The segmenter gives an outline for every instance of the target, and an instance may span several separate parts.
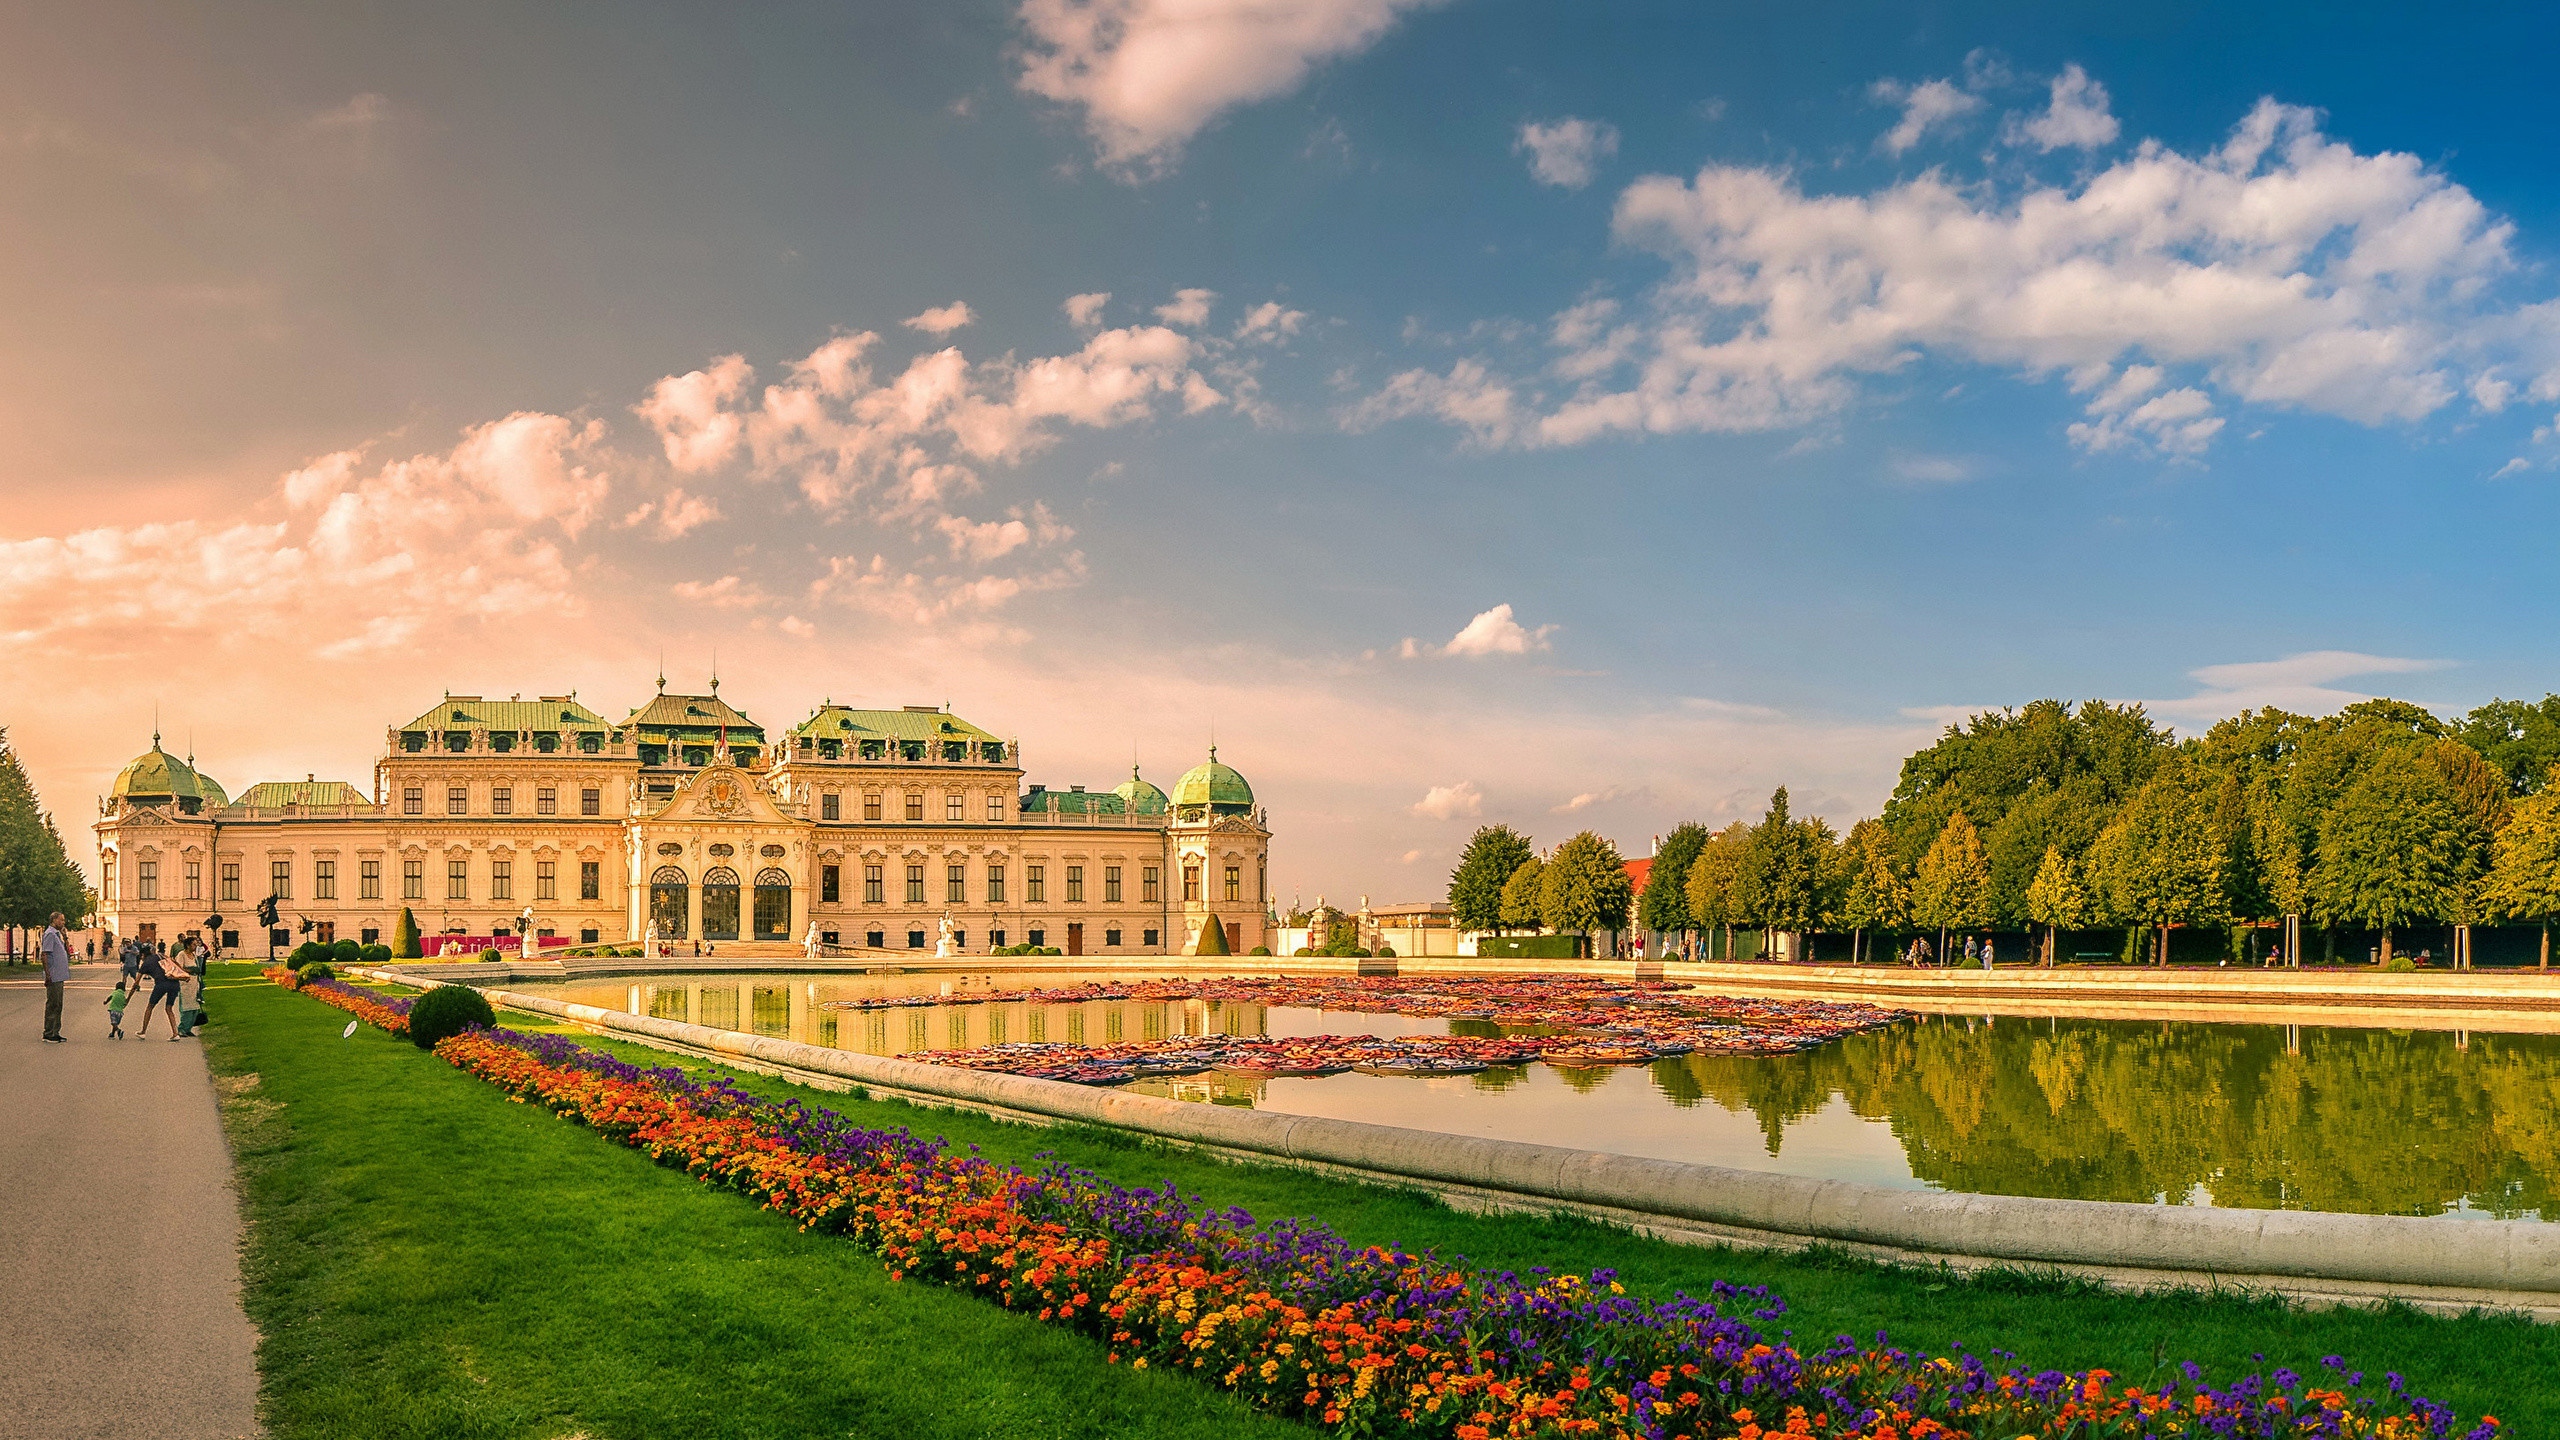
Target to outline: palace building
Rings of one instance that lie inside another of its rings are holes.
[[[1137,775],[1110,791],[1025,785],[1020,747],[934,706],[865,711],[827,703],[776,739],[717,694],[658,694],[613,722],[567,695],[497,701],[453,694],[386,734],[369,793],[342,781],[260,782],[233,799],[206,773],[153,745],[120,773],[99,807],[100,923],[120,935],[167,940],[215,929],[223,946],[289,946],[306,937],[387,943],[404,906],[427,937],[514,934],[528,911],[534,936],[555,945],[730,942],[730,954],[778,953],[808,940],[856,951],[933,952],[948,918],[957,951],[972,955],[1023,943],[1094,955],[1196,953],[1210,923],[1233,954],[1269,943],[1267,816],[1242,775],[1210,755],[1165,792]],[[262,934],[253,911],[272,896],[280,924]]]

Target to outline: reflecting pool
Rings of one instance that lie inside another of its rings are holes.
[[[1127,1088],[1176,1098],[1900,1187],[2119,1201],[2425,1215],[2560,1219],[2560,1036],[2145,1020],[1928,1016],[1790,1056],[1693,1055],[1619,1068],[1498,1067],[1474,1075],[1425,1079],[1364,1075],[1255,1079],[1215,1074],[1139,1081]],[[983,1002],[985,991],[1070,983],[1056,972],[966,974],[662,977],[519,987],[582,1003],[885,1056],[1019,1041],[1102,1042],[1190,1035],[1497,1034],[1490,1023],[1207,1001]],[[847,1012],[829,1004],[902,995],[934,1002],[909,1008]]]

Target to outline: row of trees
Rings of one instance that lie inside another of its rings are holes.
[[[2162,960],[2171,926],[2226,926],[2235,951],[2249,926],[2296,914],[2323,928],[2377,931],[2387,961],[2395,931],[2412,925],[2532,922],[2549,929],[2560,895],[2560,695],[2537,702],[2494,701],[2451,723],[2414,704],[2372,699],[2319,719],[2271,709],[2243,713],[2194,738],[2173,737],[2137,706],[2049,701],[1974,716],[1907,760],[1885,811],[1839,835],[1818,818],[1796,819],[1782,787],[1758,823],[1680,826],[1663,839],[1633,917],[1642,928],[1682,934],[1721,929],[1919,934],[1981,928],[2041,928],[2049,956],[2057,933],[2106,927],[2150,932]],[[1563,901],[1592,887],[1571,880],[1552,902],[1544,879],[1513,884],[1536,860],[1525,837],[1495,825],[1478,832],[1451,883],[1450,902],[1462,927],[1602,928],[1594,908]],[[1559,848],[1550,870],[1575,846],[1577,867],[1607,843],[1587,833]]]
[[[1624,860],[1611,842],[1591,831],[1581,831],[1541,858],[1529,838],[1506,825],[1483,826],[1472,837],[1452,875],[1449,895],[1456,923],[1467,930],[1545,930],[1587,936],[1595,932],[1613,933],[1626,927],[1635,898]]]
[[[22,931],[43,927],[53,912],[63,913],[74,926],[85,924],[96,903],[79,868],[72,862],[51,817],[43,811],[27,773],[9,743],[5,729],[0,729],[0,925],[10,928],[10,954],[22,955],[31,947],[19,938]]]

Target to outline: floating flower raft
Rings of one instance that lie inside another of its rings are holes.
[[[1787,1001],[1689,993],[1686,985],[1559,976],[1389,978],[1388,977],[1241,977],[1092,982],[1075,986],[827,1002],[823,1008],[857,1011],[995,1002],[1061,1005],[1107,1002],[1211,1001],[1482,1022],[1498,1029],[1494,1035],[1412,1036],[1321,1035],[1289,1038],[1196,1036],[1099,1043],[1020,1042],[965,1049],[911,1051],[901,1059],[1097,1086],[1207,1071],[1252,1078],[1360,1073],[1433,1077],[1542,1062],[1572,1068],[1636,1065],[1693,1053],[1757,1056],[1796,1053],[1907,1018],[1906,1013],[1861,1003]]]
[[[1498,1437],[1598,1436],[1611,1440],[1986,1440],[2187,1437],[2495,1440],[2500,1424],[2486,1416],[2464,1432],[2451,1409],[2408,1392],[2398,1375],[2377,1395],[2336,1356],[2312,1379],[2282,1369],[2215,1388],[2192,1366],[2160,1386],[2122,1385],[2108,1372],[2032,1371],[1968,1353],[1937,1357],[1845,1337],[1809,1353],[1759,1332],[1786,1310],[1765,1288],[1715,1284],[1710,1297],[1653,1302],[1627,1295],[1611,1273],[1485,1272],[1430,1256],[1353,1245],[1314,1223],[1267,1222],[1167,1190],[1129,1189],[1062,1167],[1027,1173],[896,1130],[861,1128],[832,1111],[753,1097],[728,1082],[635,1066],[568,1038],[479,1029],[439,1043],[435,1055],[515,1096],[711,1183],[740,1191],[810,1229],[842,1234],[880,1258],[895,1279],[931,1280],[1094,1337],[1114,1363],[1187,1371],[1263,1407],[1346,1435],[1491,1440]],[[301,991],[368,1020],[405,1019],[406,1005],[332,980]]]

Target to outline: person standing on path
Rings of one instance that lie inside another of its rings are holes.
[[[168,1038],[173,1042],[179,1038],[176,1033],[178,1026],[177,1006],[183,972],[177,971],[155,951],[146,951],[142,964],[143,972],[153,981],[142,1024],[136,1038],[148,1038],[150,1025],[154,1015],[166,1004],[171,1032]]]
[[[1994,943],[1992,937],[1986,935],[1982,941],[1981,952],[1981,968],[1987,971],[1995,969],[1994,956]]]
[[[66,1043],[61,1031],[61,1019],[70,963],[68,943],[63,929],[65,915],[54,911],[40,941],[46,997],[42,1040],[55,1043]]]

